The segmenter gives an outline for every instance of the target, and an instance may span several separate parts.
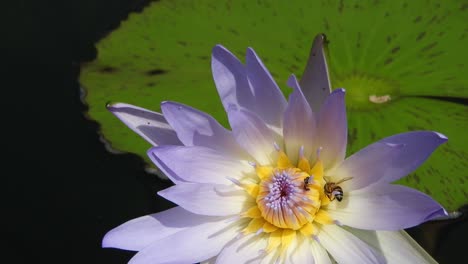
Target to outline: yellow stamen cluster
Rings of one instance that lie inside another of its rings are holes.
[[[318,230],[316,224],[334,224],[333,218],[322,208],[330,202],[324,193],[324,168],[319,158],[312,167],[308,159],[301,155],[295,167],[283,151],[278,151],[278,158],[276,166],[255,166],[258,179],[256,183],[240,184],[243,189],[256,200],[256,205],[243,212],[241,217],[252,218],[242,232],[245,235],[253,233],[266,233],[269,237],[266,253],[279,247],[284,250],[288,247],[298,234],[308,237],[314,236]]]

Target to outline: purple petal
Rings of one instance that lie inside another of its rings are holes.
[[[239,239],[234,239],[225,246],[220,253],[217,258],[217,263],[226,263],[230,264],[239,263],[258,263],[261,259],[261,251],[265,249],[267,245],[267,237],[263,236],[257,236],[252,234],[252,235],[245,236]]]
[[[274,156],[277,152],[274,147],[275,139],[274,134],[260,118],[254,114],[245,110],[238,110],[232,107],[228,112],[229,121],[236,141],[258,162],[262,165],[272,164],[274,160]]]
[[[253,111],[255,110],[255,103],[253,94],[247,76],[246,70],[243,64],[229,51],[221,45],[216,45],[212,51],[212,71],[214,80],[223,105],[227,111],[231,105],[233,105]]]
[[[300,85],[306,98],[314,112],[319,112],[321,106],[331,92],[331,87],[326,58],[324,52],[325,35],[321,34],[315,37],[314,41],[306,67],[301,80]]]
[[[197,263],[211,258],[217,255],[226,244],[237,235],[238,230],[230,226],[224,221],[217,221],[219,222],[208,223],[176,233],[172,235],[156,241],[149,246],[143,249],[130,260],[129,264],[142,264],[153,263],[168,264],[191,263]]]
[[[375,230],[399,230],[415,226],[439,216],[446,215],[446,211],[435,201],[430,197],[425,194],[410,188],[398,185],[384,184],[378,184],[356,191],[345,193],[344,198],[342,202],[333,202],[328,205],[328,211],[333,218],[344,224],[355,228]]]
[[[368,264],[381,263],[385,263],[385,260],[381,254],[349,232],[335,225],[322,225],[318,237],[320,242],[337,262],[345,264],[348,263],[352,264],[357,263]]]
[[[380,141],[390,144],[403,144],[404,146],[401,150],[399,155],[393,160],[393,167],[392,169],[393,173],[385,175],[382,180],[384,182],[393,182],[409,174],[418,168],[430,155],[438,146],[447,141],[447,137],[439,133],[431,131],[415,131],[395,135],[386,138]]]
[[[336,89],[326,99],[319,113],[317,126],[318,132],[318,144],[323,148],[320,155],[326,169],[330,169],[342,162],[346,154],[347,134],[347,127],[346,110],[344,98],[345,93],[345,89]]]
[[[169,124],[173,127],[182,143],[187,146],[202,146],[221,151],[223,153],[237,157],[246,157],[247,153],[237,144],[231,132],[223,127],[213,118],[207,114],[185,105],[173,102],[164,102],[161,106],[162,111]]]
[[[291,161],[295,163],[298,159],[300,149],[304,146],[304,155],[306,158],[314,160],[316,156],[312,157],[310,156],[316,153],[315,148],[313,147],[316,142],[316,121],[313,113],[300,88],[294,75],[292,75],[288,81],[288,85],[294,89],[290,96],[288,105],[284,114],[283,133],[285,144],[286,152]]]
[[[194,147],[170,146],[161,146],[152,148],[148,151],[148,155],[155,164],[159,168],[170,178],[176,179],[180,182],[181,181],[200,183],[229,184],[232,183],[227,178],[239,179],[250,173],[254,172],[253,167],[246,162],[242,162],[225,155],[215,150],[204,147],[192,146]]]
[[[401,150],[405,147],[402,145],[398,145],[387,143],[377,142],[370,145],[349,157],[344,161],[334,170],[329,174],[333,175],[333,180],[335,182],[348,177],[352,177],[352,179],[339,184],[344,190],[349,191],[360,189],[368,186],[377,182],[383,178],[393,174],[399,168],[395,168],[394,158],[401,154]]]
[[[380,252],[385,258],[387,263],[427,263],[438,264],[435,260],[404,231],[376,231],[347,228],[349,231],[360,239],[373,247]]]
[[[138,251],[143,249],[153,242],[188,228],[194,227],[207,222],[211,222],[217,220],[217,217],[213,217],[193,214],[179,207],[175,207],[159,213],[143,216],[129,221],[113,229],[106,234],[102,242],[102,246],[106,248],[110,247],[115,248]]]
[[[246,66],[248,78],[252,86],[255,99],[255,113],[268,124],[277,127],[281,127],[283,114],[287,104],[283,94],[269,72],[255,52],[252,48],[248,48],[246,55]]]
[[[253,206],[254,200],[243,190],[225,185],[213,184],[180,183],[157,193],[160,194],[159,195],[177,204],[188,211],[197,214],[216,216],[225,216],[238,214]]]
[[[128,104],[121,103],[117,103],[107,106],[107,109],[113,113],[117,117],[130,128],[154,146],[161,145],[182,145],[175,132],[165,119],[162,114]]]

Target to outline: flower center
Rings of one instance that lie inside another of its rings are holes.
[[[256,201],[262,216],[265,220],[274,225],[281,228],[288,228],[297,230],[307,223],[312,222],[315,214],[320,206],[320,192],[315,188],[309,188],[310,183],[303,180],[311,176],[297,168],[288,168],[286,169],[274,169],[271,176],[262,181],[259,185],[259,192]]]

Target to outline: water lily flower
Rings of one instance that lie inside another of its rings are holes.
[[[436,263],[423,249],[402,230],[447,213],[442,206],[425,194],[413,189],[391,183],[413,172],[441,144],[448,140],[442,134],[430,131],[414,131],[385,138],[346,158],[347,126],[344,89],[336,89],[331,93],[326,64],[322,49],[323,37],[319,36],[315,41],[308,64],[300,83],[292,74],[287,83],[293,90],[287,101],[270,74],[253,49],[247,49],[245,66],[227,49],[219,45],[213,48],[212,63],[213,77],[231,126],[232,131],[225,128],[209,115],[185,105],[173,102],[162,102],[162,114],[121,103],[109,106],[110,110],[126,124],[154,146],[147,153],[157,166],[175,185],[157,194],[179,205],[168,210],[134,219],[108,232],[103,240],[103,246],[138,251],[129,263],[333,263]]]

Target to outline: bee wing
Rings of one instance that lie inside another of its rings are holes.
[[[337,182],[336,181],[336,185],[337,185],[344,182],[352,179],[354,177],[346,177],[342,179]]]

